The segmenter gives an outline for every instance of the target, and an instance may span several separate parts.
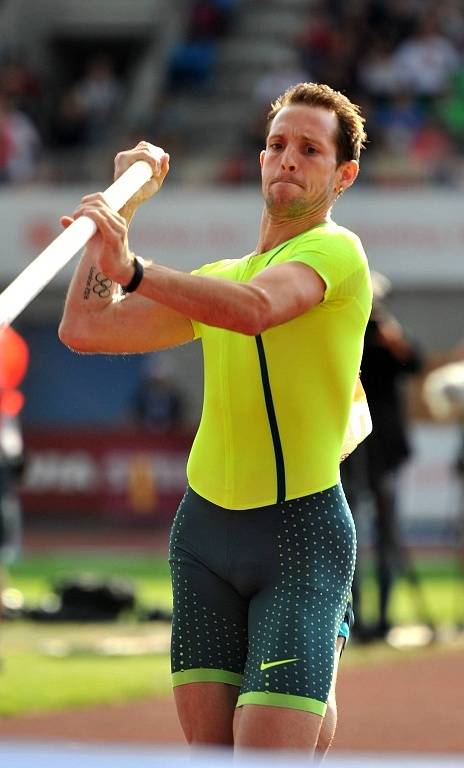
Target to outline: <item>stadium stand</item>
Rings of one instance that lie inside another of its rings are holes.
[[[333,0],[136,0],[84,0],[77,4],[68,0],[4,0],[0,5],[0,182],[17,184],[33,179],[59,182],[91,180],[108,171],[114,151],[143,137],[166,147],[177,158],[171,176],[173,183],[207,183],[244,184],[257,179],[256,150],[261,147],[265,111],[270,100],[290,84],[302,79],[325,81],[358,101],[368,115],[370,143],[360,183],[401,186],[428,183],[457,187],[463,184],[464,168],[462,130],[464,123],[464,13],[459,0],[448,0],[438,5],[429,1],[363,0],[349,4]],[[8,153],[8,132],[19,136],[23,146],[22,172],[11,171],[3,159]],[[89,115],[89,101],[99,108]]]

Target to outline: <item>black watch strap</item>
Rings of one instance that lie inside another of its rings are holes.
[[[133,258],[134,274],[132,278],[128,284],[124,286],[121,286],[121,289],[124,294],[134,292],[138,287],[144,275],[144,269],[142,261],[135,256]]]

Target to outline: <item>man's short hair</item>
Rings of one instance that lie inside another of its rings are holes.
[[[365,119],[361,115],[359,106],[353,103],[342,93],[334,90],[325,84],[303,82],[290,87],[272,103],[268,116],[267,129],[266,133],[268,134],[274,117],[286,106],[302,104],[313,107],[319,107],[335,113],[338,119],[339,129],[336,137],[337,155],[337,164],[354,159],[359,162],[361,149],[364,148],[367,137],[364,128]]]

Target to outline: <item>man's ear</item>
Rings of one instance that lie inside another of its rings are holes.
[[[356,179],[359,172],[359,163],[355,160],[351,160],[343,163],[341,169],[339,180],[340,184],[338,185],[341,186],[345,189],[352,185]]]
[[[260,152],[259,158],[261,169],[263,166],[265,154],[265,150],[264,149]]]

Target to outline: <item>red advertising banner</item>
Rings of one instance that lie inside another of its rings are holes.
[[[185,489],[187,457],[193,437],[190,433],[175,433],[163,434],[130,430],[67,430],[28,431],[24,436],[27,455],[27,464],[21,491],[24,512],[29,515],[36,513],[55,515],[69,513],[81,515],[146,519],[164,522],[171,520]]]

